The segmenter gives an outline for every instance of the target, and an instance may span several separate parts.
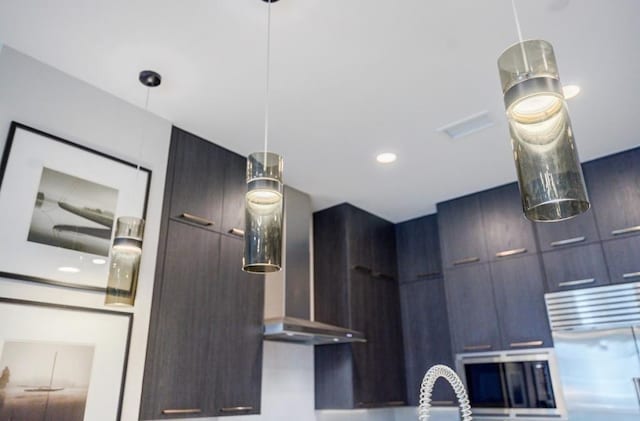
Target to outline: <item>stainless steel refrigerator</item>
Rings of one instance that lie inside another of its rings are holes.
[[[547,310],[552,330],[561,382],[570,421],[640,421],[640,283],[634,283],[550,294],[546,295]]]

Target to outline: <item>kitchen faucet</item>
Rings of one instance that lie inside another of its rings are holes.
[[[462,421],[471,421],[472,419],[470,406],[467,392],[462,382],[456,373],[450,368],[444,365],[435,365],[427,371],[423,379],[420,390],[420,396],[418,414],[419,421],[429,421],[431,404],[431,397],[435,383],[438,378],[442,378],[446,379],[455,391],[459,404]]]

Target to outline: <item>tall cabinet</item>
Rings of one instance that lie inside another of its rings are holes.
[[[368,342],[362,343],[315,346],[315,400],[317,409],[343,409],[397,406],[406,404],[404,363],[403,359],[401,322],[395,251],[395,234],[393,224],[350,205],[344,204],[314,214],[314,260],[315,320],[322,322],[347,327],[363,332]]]
[[[161,231],[140,415],[142,420],[191,417],[209,417],[260,413],[262,356],[262,332],[264,285],[263,277],[244,273],[241,269],[243,246],[241,231],[243,218],[244,158],[179,129],[174,126],[167,174]]]

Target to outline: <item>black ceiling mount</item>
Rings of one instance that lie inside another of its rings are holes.
[[[155,87],[160,85],[162,79],[160,74],[154,71],[148,70],[142,70],[139,75],[139,81],[144,85],[148,87]]]
[[[269,2],[271,3],[275,3],[279,1],[280,0],[261,0],[264,2],[269,3]]]

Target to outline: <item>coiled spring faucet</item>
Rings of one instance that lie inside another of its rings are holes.
[[[428,370],[423,379],[420,390],[420,397],[418,413],[418,417],[419,421],[429,421],[431,404],[431,398],[435,382],[439,378],[443,378],[447,380],[454,390],[456,394],[459,403],[460,413],[462,421],[472,421],[470,405],[467,392],[462,382],[456,373],[450,368],[444,365],[435,365]]]

